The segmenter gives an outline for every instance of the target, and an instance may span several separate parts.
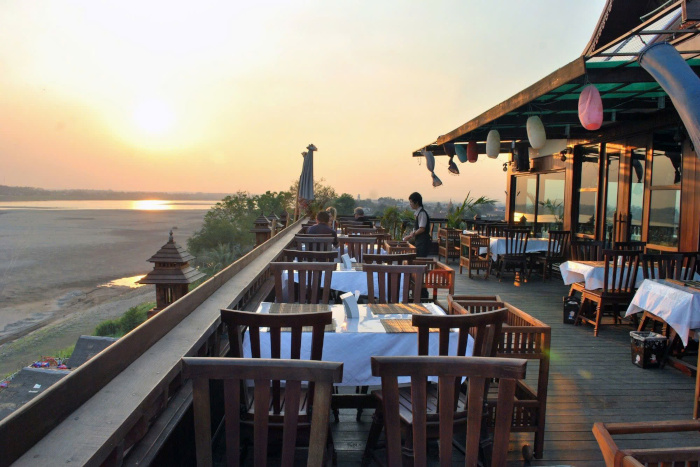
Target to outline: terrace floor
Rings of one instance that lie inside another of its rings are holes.
[[[641,369],[631,364],[629,325],[603,326],[598,337],[593,337],[593,326],[573,326],[562,323],[562,297],[569,292],[559,277],[543,282],[540,275],[533,274],[529,282],[515,287],[512,276],[500,283],[493,275],[487,281],[480,277],[469,279],[465,273],[456,275],[455,294],[498,294],[503,299],[552,327],[551,355],[544,452],[544,459],[534,461],[529,465],[551,465],[600,466],[605,464],[591,429],[594,422],[626,422],[648,420],[692,419],[695,380],[670,367],[662,369]],[[355,422],[355,410],[341,410],[340,423],[331,423],[339,465],[359,465],[371,422],[371,411],[365,411],[360,422]],[[638,435],[616,438],[620,447],[665,447],[679,445],[700,445],[700,437],[692,433],[678,437],[674,435]],[[509,458],[511,466],[524,465],[520,451],[524,443],[533,444],[534,435],[530,433],[512,433]],[[537,367],[528,363],[528,380],[537,375]],[[459,457],[455,456],[455,465],[459,464]]]

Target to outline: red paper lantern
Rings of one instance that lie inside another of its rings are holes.
[[[468,162],[473,163],[477,162],[478,158],[478,152],[477,145],[476,141],[470,141],[467,146],[467,158]]]
[[[582,91],[579,98],[578,107],[578,113],[581,124],[588,130],[598,130],[602,126],[603,118],[603,103],[599,92],[594,85],[587,85]]]

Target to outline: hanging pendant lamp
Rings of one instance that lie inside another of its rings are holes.
[[[452,156],[451,155],[448,166],[448,171],[453,174],[458,175],[460,173],[458,168],[455,162],[454,161]]]
[[[486,153],[488,157],[493,159],[497,158],[500,152],[500,135],[498,130],[490,130],[487,136],[486,145]]]
[[[460,162],[462,163],[466,163],[467,161],[467,149],[465,145],[455,145],[455,149],[456,155]]]
[[[546,135],[544,126],[541,120],[538,116],[532,116],[527,119],[526,126],[527,134],[529,143],[533,148],[538,149],[542,148],[546,142]]]
[[[442,185],[442,181],[434,174],[436,173],[432,173],[432,179],[433,179],[432,183],[433,187],[438,187]]]
[[[467,146],[467,158],[468,162],[473,163],[477,162],[478,158],[478,152],[477,145],[476,141],[470,141]]]
[[[603,118],[603,103],[599,92],[593,84],[584,87],[580,95],[578,105],[578,114],[581,124],[588,130],[598,130],[602,126]]]

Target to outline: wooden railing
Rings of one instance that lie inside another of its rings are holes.
[[[100,465],[147,464],[155,459],[170,430],[183,417],[191,402],[191,386],[183,383],[180,373],[180,359],[184,356],[213,356],[221,354],[221,327],[219,312],[221,308],[250,309],[263,300],[271,288],[269,265],[293,239],[304,218],[261,245],[125,336],[0,422],[0,466],[9,465],[18,460],[24,465]]]

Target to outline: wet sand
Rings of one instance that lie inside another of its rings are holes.
[[[132,210],[0,210],[0,345],[0,377],[38,358],[41,354],[73,345],[81,334],[91,334],[98,322],[120,316],[130,307],[148,301],[155,301],[154,285],[134,288],[107,284],[117,279],[146,274],[153,266],[146,261],[168,240],[168,231],[174,227],[174,240],[185,248],[187,237],[200,228],[205,210],[138,211]]]

